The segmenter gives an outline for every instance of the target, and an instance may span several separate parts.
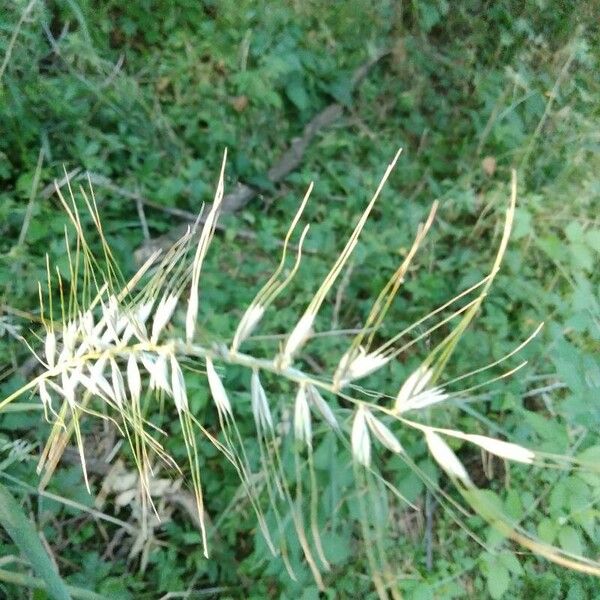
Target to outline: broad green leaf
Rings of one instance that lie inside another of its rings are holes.
[[[505,500],[505,509],[506,513],[514,519],[518,520],[522,517],[523,513],[523,505],[522,500],[519,493],[515,490],[509,490],[509,491]]]
[[[303,111],[307,109],[309,105],[309,99],[304,86],[302,80],[298,78],[293,78],[291,82],[286,87],[285,92],[290,101],[301,111]]]
[[[544,519],[537,525],[537,533],[541,540],[551,545],[555,540],[558,527],[555,521],[551,519]]]
[[[350,536],[332,532],[324,536],[322,541],[325,555],[330,562],[335,565],[345,563],[351,555],[352,551],[352,546]]]
[[[576,221],[572,221],[567,225],[565,229],[565,233],[568,239],[572,243],[578,243],[582,240],[583,236],[583,230],[580,224]]]
[[[531,234],[533,230],[532,223],[532,218],[531,213],[521,206],[520,208],[517,208],[515,218],[515,223],[512,235],[513,240],[520,239]]]
[[[589,488],[581,478],[577,476],[572,476],[567,479],[567,485],[569,494],[568,507],[572,514],[584,509],[591,504],[594,500]]]
[[[597,252],[600,252],[600,229],[594,229],[586,232],[585,239],[589,247],[590,247]]]
[[[578,241],[577,243],[571,243],[569,250],[571,254],[572,263],[575,268],[580,268],[589,272],[594,268],[595,259],[587,245]]]
[[[578,460],[588,463],[591,465],[596,465],[600,464],[600,445],[594,445],[584,450],[577,455]]]
[[[567,505],[568,492],[565,479],[560,479],[555,485],[550,493],[549,506],[551,514],[556,517],[562,516],[563,509],[565,509]]]
[[[489,565],[489,571],[487,575],[487,586],[491,597],[495,600],[500,599],[508,589],[510,582],[510,576],[509,571],[498,559]]]
[[[594,540],[596,539],[596,526],[595,528],[597,517],[596,512],[593,508],[590,508],[576,512],[572,515],[573,521],[580,525],[591,539]]]
[[[498,559],[508,570],[516,575],[519,575],[523,573],[523,569],[520,563],[514,553],[507,551],[501,553],[498,557]]]
[[[570,526],[566,526],[561,528],[558,534],[558,538],[560,545],[564,550],[574,554],[581,555],[583,551],[581,536],[575,528]]]

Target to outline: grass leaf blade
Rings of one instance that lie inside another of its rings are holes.
[[[70,600],[71,596],[50,558],[43,547],[32,523],[26,516],[22,508],[6,488],[0,484],[0,522],[13,541],[27,558],[35,571],[46,583],[49,595],[55,600]]]

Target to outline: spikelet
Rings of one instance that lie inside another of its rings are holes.
[[[185,383],[181,368],[174,354],[170,355],[171,377],[171,389],[175,406],[179,414],[188,412],[188,401]]]
[[[369,411],[365,411],[366,422],[370,430],[379,441],[383,445],[394,453],[399,454],[403,452],[403,448],[398,440],[387,426],[385,425]]]
[[[104,375],[104,370],[106,363],[106,359],[100,359],[92,364],[88,365],[89,376],[94,385],[109,399],[114,399],[114,391],[113,389]]]
[[[247,339],[254,330],[264,315],[265,311],[265,307],[259,304],[251,305],[240,321],[232,343],[232,348],[237,349],[241,343]]]
[[[339,432],[340,428],[339,424],[331,408],[322,396],[317,388],[312,384],[308,384],[306,387],[306,393],[311,405],[315,407],[317,411],[330,427],[334,430]]]
[[[128,358],[127,367],[127,381],[131,397],[134,402],[138,402],[140,398],[142,386],[141,376],[134,353],[130,353]]]
[[[166,325],[169,323],[178,302],[178,296],[173,294],[172,294],[162,296],[155,313],[151,333],[151,343],[156,344],[161,333]]]
[[[47,388],[45,381],[41,380],[38,385],[39,394],[41,399],[44,406],[51,408],[52,404],[52,400]]]
[[[231,404],[221,380],[215,369],[211,357],[206,357],[206,364],[207,376],[210,390],[218,410],[222,414],[232,416]]]
[[[258,369],[253,369],[251,379],[251,400],[252,410],[256,424],[273,431],[273,421],[264,389],[260,381],[259,373]]]
[[[224,175],[227,156],[227,151],[225,151],[214,201],[204,223],[198,242],[192,267],[192,272],[190,284],[191,287],[186,314],[185,329],[187,342],[191,343],[194,338],[199,302],[199,279],[204,259],[214,232],[224,193]]]
[[[169,378],[167,356],[161,352],[154,356],[149,353],[145,352],[141,354],[140,360],[150,377],[149,384],[149,390],[161,390],[165,392],[169,395],[173,395]]]
[[[292,362],[292,358],[311,336],[312,328],[317,314],[313,312],[307,312],[302,316],[289,335],[285,343],[283,351],[280,358],[280,363],[283,368],[287,367]]]
[[[294,414],[294,431],[296,440],[310,447],[312,444],[312,430],[310,412],[307,400],[306,389],[304,385],[300,385],[296,394]]]
[[[526,464],[532,464],[535,457],[535,452],[516,444],[481,435],[473,434],[465,434],[464,439],[475,444],[490,453],[510,461],[520,462]]]
[[[371,447],[366,418],[366,410],[362,404],[360,404],[354,416],[351,435],[351,445],[354,458],[360,464],[366,467],[370,467],[371,455]]]
[[[343,355],[334,376],[334,381],[336,381],[339,388],[345,387],[351,382],[365,377],[379,370],[389,362],[390,358],[376,351],[368,354],[361,345],[356,353],[352,350]]]
[[[422,365],[415,370],[405,381],[401,387],[396,398],[395,405],[395,409],[399,412],[403,412],[405,404],[420,393],[427,385],[431,379],[433,372],[431,369]]]
[[[429,428],[425,430],[425,436],[428,447],[433,457],[447,474],[469,487],[474,487],[464,466],[453,451],[439,434]]]
[[[45,339],[45,354],[46,362],[51,370],[55,365],[56,355],[56,335],[54,331],[50,330],[51,331],[47,331]]]
[[[124,405],[126,398],[126,393],[125,389],[124,380],[120,370],[115,360],[112,357],[110,360],[111,371],[112,387],[113,396],[116,403],[118,407],[122,407]]]

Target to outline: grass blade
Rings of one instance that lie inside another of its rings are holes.
[[[6,488],[0,484],[0,522],[13,541],[27,558],[38,575],[45,583],[49,594],[54,600],[70,600],[71,596],[65,584],[56,570],[50,558],[43,547],[32,523],[26,516],[22,508]]]

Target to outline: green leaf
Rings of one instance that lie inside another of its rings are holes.
[[[561,516],[567,504],[568,492],[565,480],[562,479],[556,483],[552,489],[549,500],[549,508],[552,515],[556,517]]]
[[[290,101],[301,111],[303,111],[307,109],[309,105],[309,99],[302,81],[302,80],[295,78],[286,86],[285,92]]]
[[[559,532],[558,537],[560,545],[565,551],[580,555],[583,551],[581,538],[579,532],[574,528],[570,526],[564,526]]]
[[[441,16],[437,6],[432,3],[425,2],[418,5],[419,9],[419,20],[422,28],[425,33],[429,32],[433,27],[439,23]]]
[[[569,494],[568,503],[568,508],[571,513],[575,513],[586,508],[588,506],[593,502],[593,497],[590,492],[589,488],[586,484],[584,480],[576,476],[572,476],[567,479],[567,485]]]
[[[521,496],[516,490],[509,490],[505,502],[505,510],[508,515],[514,519],[518,520],[522,517],[523,513],[523,505],[522,501]]]
[[[594,257],[586,244],[578,242],[573,242],[569,248],[574,268],[580,268],[588,272],[593,270],[594,266]]]
[[[318,600],[319,598],[319,591],[317,587],[315,586],[307,586],[309,587],[304,588],[301,598],[301,600]]]
[[[322,539],[325,554],[327,558],[332,564],[337,565],[346,562],[351,555],[352,547],[351,541],[349,536],[331,532]]]
[[[597,465],[600,460],[600,445],[594,445],[584,450],[577,455],[577,459],[585,463],[589,463],[589,466]]]
[[[582,240],[583,234],[583,230],[580,224],[576,221],[572,221],[567,225],[565,229],[565,233],[569,241],[573,243],[578,243]]]
[[[500,599],[508,589],[510,582],[510,577],[509,570],[499,561],[494,561],[490,566],[487,578],[487,585],[489,593],[494,600]]]
[[[13,541],[27,558],[38,575],[45,581],[49,595],[55,600],[70,600],[71,597],[66,586],[55,569],[54,565],[42,545],[34,526],[24,513],[21,507],[5,487],[0,484],[0,522]]]
[[[596,518],[595,509],[589,508],[573,514],[572,517],[573,521],[582,527],[587,534],[592,540],[596,539]]]
[[[326,91],[330,93],[336,101],[348,107],[352,105],[352,94],[351,77],[346,73],[345,76],[333,82],[333,83],[326,87]]]
[[[594,471],[595,465],[600,464],[600,445],[596,445],[588,448],[577,455],[578,460],[582,461],[583,465],[583,470],[579,473],[579,477],[585,481],[589,485],[597,489],[600,489],[600,474]]]
[[[498,556],[498,560],[511,572],[516,575],[519,575],[523,573],[523,569],[520,563],[513,552],[505,551]]]
[[[551,519],[543,519],[537,526],[538,535],[541,540],[549,544],[553,543],[556,536],[557,526],[555,522]]]
[[[590,247],[597,252],[600,252],[600,229],[595,229],[585,232],[585,239],[589,247]]]
[[[515,219],[515,224],[512,235],[513,239],[520,239],[531,234],[533,232],[532,221],[532,217],[530,212],[525,209],[521,207],[516,210]]]

